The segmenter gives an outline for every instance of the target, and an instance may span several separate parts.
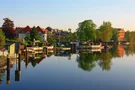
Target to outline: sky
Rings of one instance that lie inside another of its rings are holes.
[[[91,19],[97,25],[97,29],[103,22],[104,21],[109,21],[111,22],[113,27],[118,28],[124,28],[125,30],[129,30],[134,31],[135,29],[135,0],[0,0],[0,26],[2,26],[3,22],[3,18],[9,17],[13,22],[14,20],[15,27],[24,27],[28,25],[32,27],[35,26],[39,26],[43,28],[45,28],[49,26],[53,28],[63,29],[64,30],[68,30],[70,27],[74,32],[78,27],[78,23],[82,22],[82,21]]]

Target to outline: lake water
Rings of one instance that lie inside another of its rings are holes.
[[[37,59],[35,60],[30,58],[27,62],[23,56],[21,58],[20,69],[18,62],[20,61],[14,62],[14,63],[10,70],[5,70],[5,72],[1,72],[0,75],[1,82],[0,87],[1,90],[135,90],[135,49],[133,46],[127,47],[119,46],[121,47],[116,47],[111,50],[107,51],[97,52],[93,52],[85,53],[81,52],[81,54],[74,54],[69,52],[65,52],[63,51],[56,54],[51,55],[51,54],[46,57],[42,59]],[[20,71],[20,74],[17,73]]]

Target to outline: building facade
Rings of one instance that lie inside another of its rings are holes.
[[[124,41],[125,39],[125,33],[124,29],[119,28],[117,29],[118,31],[118,41]]]
[[[20,30],[21,31],[17,30],[19,31],[18,36],[18,38],[23,39],[27,36],[31,34],[30,33],[32,29],[33,28],[31,28],[28,26],[26,26],[26,27]],[[39,27],[36,27],[37,30],[39,35],[41,36],[42,40],[43,41],[47,41],[47,30],[38,26]]]

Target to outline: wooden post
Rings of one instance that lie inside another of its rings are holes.
[[[26,46],[25,58],[25,66],[27,69],[28,65],[28,55],[27,48]]]
[[[21,72],[21,53],[19,51],[19,55],[18,60],[19,60],[18,63],[18,69],[20,74]]]
[[[48,55],[48,50],[46,46],[46,55]]]
[[[48,50],[47,47],[42,48],[44,49],[44,52],[46,56],[48,54]]]
[[[10,54],[8,54],[7,57],[7,82],[5,83],[10,84]]]

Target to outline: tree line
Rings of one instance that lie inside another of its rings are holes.
[[[69,34],[69,35],[65,37],[64,41],[70,42],[73,41],[87,41],[89,40],[95,42],[95,41],[110,42],[108,41],[112,40],[116,42],[118,41],[118,30],[116,28],[112,27],[112,26],[111,22],[107,21],[107,22],[104,21],[102,25],[99,25],[101,26],[97,28],[97,25],[91,20],[84,20],[84,21],[79,23],[78,26],[78,27],[75,32],[71,32],[71,29],[68,30]],[[0,28],[0,45],[5,45],[5,40],[10,39],[15,39],[16,34],[15,33],[14,27],[14,23],[11,19],[7,18],[3,18],[4,22],[2,26],[2,28]],[[131,44],[135,42],[135,31],[126,31],[125,34],[125,41],[127,41],[131,43]],[[29,43],[33,41],[33,38],[37,39],[37,37],[40,41],[41,37],[36,34],[32,35],[32,34],[24,39],[28,41],[28,43]],[[56,42],[55,38],[51,39],[48,39],[49,42],[53,44],[53,43],[57,43]],[[37,33],[36,28],[33,27],[32,29],[32,33]],[[47,29],[49,30],[52,28]]]
[[[113,28],[111,22],[106,22],[104,21],[102,25],[97,29],[97,25],[91,20],[86,20],[84,21],[79,23],[78,26],[79,26],[76,31],[77,33],[78,39],[81,41],[89,41],[87,40],[96,41],[109,42],[111,40],[118,41],[118,33],[117,29]]]

